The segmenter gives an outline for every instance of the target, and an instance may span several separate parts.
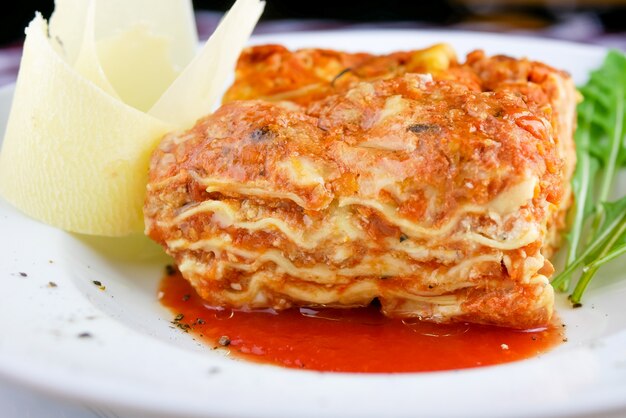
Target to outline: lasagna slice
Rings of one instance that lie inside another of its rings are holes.
[[[357,82],[391,78],[407,73],[434,73],[446,76],[456,63],[456,56],[452,48],[446,44],[438,44],[425,49],[413,51],[402,51],[378,56],[366,53],[352,53],[323,49],[304,49],[293,52],[280,45],[262,45],[245,49],[239,59],[233,84],[224,95],[223,101],[258,99],[273,101],[288,101],[304,105],[332,94],[344,92]]]
[[[262,46],[246,51],[240,61],[235,82],[221,108],[197,122],[191,130],[167,135],[152,157],[145,209],[146,233],[174,257],[183,275],[209,304],[226,307],[283,309],[295,306],[356,307],[379,300],[384,314],[439,322],[466,321],[527,329],[548,324],[553,311],[553,290],[548,280],[553,270],[547,258],[553,251],[571,198],[568,186],[574,163],[572,135],[577,95],[569,76],[542,64],[473,52],[465,63],[459,65],[446,47],[437,47],[442,59],[426,73],[407,64],[414,52],[379,57],[315,50],[291,52],[279,47]],[[315,80],[294,70],[293,59],[310,63]],[[341,85],[336,82],[348,63],[358,70]]]

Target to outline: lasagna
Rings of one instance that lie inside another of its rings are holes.
[[[380,56],[315,49],[292,51],[276,44],[248,48],[239,59],[235,80],[217,111],[199,120],[190,131],[167,134],[152,156],[145,207],[146,233],[174,257],[182,274],[209,304],[220,307],[284,309],[295,306],[357,307],[378,300],[384,315],[440,322],[463,321],[519,328],[545,326],[552,316],[554,296],[549,278],[553,271],[549,258],[559,243],[559,235],[571,197],[569,183],[575,163],[573,140],[577,94],[569,75],[541,63],[473,51],[462,64],[447,45]]]

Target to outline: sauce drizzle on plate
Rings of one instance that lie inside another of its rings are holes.
[[[563,325],[555,322],[546,328],[526,331],[463,323],[446,325],[429,323],[411,319],[406,320],[392,319],[383,316],[374,305],[364,308],[347,309],[313,308],[290,309],[278,313],[272,310],[240,311],[217,309],[207,306],[178,271],[171,271],[162,281],[159,295],[161,303],[175,313],[173,324],[205,342],[209,347],[227,349],[231,356],[251,361],[300,369],[339,372],[379,373],[421,372],[460,369],[499,364],[529,358],[546,352],[565,339]]]

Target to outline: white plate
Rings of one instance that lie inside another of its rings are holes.
[[[113,245],[116,251],[106,250],[112,242],[68,234],[29,219],[0,199],[0,375],[55,395],[146,414],[234,417],[288,417],[473,416],[481,417],[579,415],[626,409],[626,282],[620,261],[603,269],[588,292],[584,308],[573,310],[561,299],[559,312],[568,325],[569,342],[539,358],[500,366],[450,372],[389,375],[335,374],[291,370],[231,360],[194,341],[190,336],[170,327],[171,314],[156,302],[156,291],[165,260],[132,257],[141,241]],[[605,52],[600,48],[545,40],[459,32],[363,31],[286,34],[254,38],[254,43],[279,42],[293,48],[311,46],[378,52],[418,48],[442,41],[451,43],[461,56],[472,49],[482,48],[489,52],[531,57],[570,71],[578,83],[585,81],[587,71],[600,64]],[[7,117],[13,89],[4,89],[0,94],[1,130]],[[101,292],[91,281],[100,280],[107,288]],[[87,331],[92,338],[77,337]],[[57,284],[56,289],[48,286],[50,280]],[[624,194],[626,181],[619,186]]]

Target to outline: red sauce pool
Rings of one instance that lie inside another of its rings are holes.
[[[385,373],[439,371],[493,365],[529,358],[547,351],[565,339],[563,326],[555,323],[545,329],[524,331],[464,323],[445,325],[409,320],[390,319],[382,315],[375,306],[353,309],[292,309],[278,313],[271,310],[247,312],[215,309],[207,306],[178,272],[163,278],[160,289],[160,302],[175,314],[173,324],[207,343],[211,347],[225,347],[233,357],[292,368],[339,372]]]

